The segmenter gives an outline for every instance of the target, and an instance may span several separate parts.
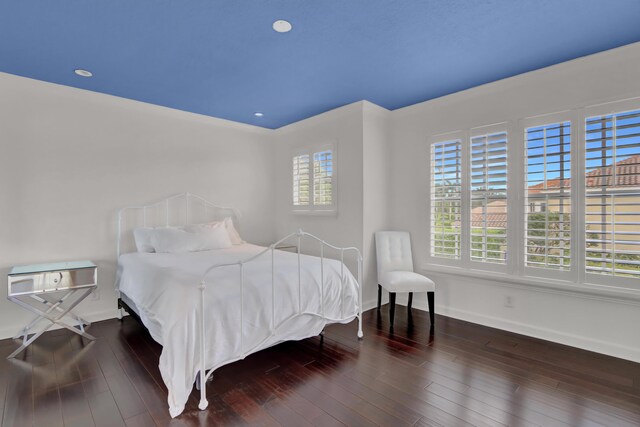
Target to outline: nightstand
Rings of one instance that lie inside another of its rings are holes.
[[[76,261],[70,262],[30,265],[13,267],[8,275],[8,299],[20,306],[38,315],[13,338],[22,338],[22,345],[7,358],[13,358],[54,325],[58,325],[91,340],[96,339],[91,335],[85,332],[85,327],[91,324],[76,315],[71,311],[92,292],[97,288],[97,267],[92,261]],[[43,320],[48,322],[45,326],[38,330],[34,327]]]

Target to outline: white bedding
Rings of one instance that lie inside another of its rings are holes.
[[[198,284],[207,268],[213,265],[247,259],[265,248],[247,243],[227,249],[175,254],[131,253],[119,257],[117,287],[136,304],[140,316],[155,340],[163,346],[159,367],[168,391],[169,410],[173,418],[181,413],[192,389],[199,367],[199,346],[198,321],[199,293]],[[216,368],[225,364],[230,359],[258,345],[257,351],[287,340],[298,340],[319,334],[328,322],[320,317],[307,314],[298,316],[298,254],[275,250],[275,325],[281,324],[271,337],[272,292],[271,287],[271,254],[268,250],[264,255],[244,266],[244,327],[241,350],[240,329],[240,286],[238,266],[223,267],[213,271],[207,276],[205,293],[206,351],[207,368]],[[348,269],[344,268],[344,286],[341,280],[341,262],[324,259],[324,317],[331,319],[343,319],[344,324],[354,319],[358,312],[358,299],[357,282]],[[301,275],[302,313],[322,313],[320,258],[301,255]],[[341,311],[341,292],[344,292],[344,304]]]

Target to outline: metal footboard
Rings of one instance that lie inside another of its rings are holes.
[[[327,243],[321,239],[300,229],[298,232],[290,234],[259,253],[245,260],[215,265],[206,270],[199,285],[200,295],[199,333],[200,365],[198,379],[201,398],[198,406],[202,410],[207,409],[208,403],[206,396],[206,383],[216,369],[227,364],[243,359],[261,348],[266,341],[273,337],[280,326],[297,316],[308,315],[315,316],[333,323],[348,321],[352,316],[344,317],[345,309],[344,305],[345,291],[345,253],[354,253],[357,261],[358,315],[358,327],[357,334],[358,338],[363,338],[362,323],[362,267],[363,261],[361,253],[356,247],[350,247],[340,248]],[[206,278],[209,273],[216,269],[230,266],[238,266],[238,270],[240,285],[240,352],[208,369],[206,365],[206,337],[205,314],[206,306],[205,302]],[[270,335],[257,344],[249,348],[245,348],[244,341],[244,273],[245,265],[266,254],[269,251],[271,255],[271,304]],[[276,324],[275,315],[275,278],[276,274],[275,261],[275,254],[276,246],[293,238],[297,238],[298,298],[298,308],[297,312]],[[314,240],[320,244],[320,266],[321,300],[320,312],[302,311],[303,299],[301,281],[301,246],[303,238]],[[324,254],[325,247],[333,249],[340,253],[341,270],[340,275],[340,319],[325,317]]]

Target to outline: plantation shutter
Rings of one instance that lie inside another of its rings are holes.
[[[569,121],[541,126],[532,127],[525,130],[525,157],[526,161],[525,186],[525,266],[561,270],[569,270],[571,266],[571,175],[571,126]]]
[[[324,151],[313,153],[313,197],[314,205],[320,206],[333,205],[333,158],[331,150],[326,150]]]
[[[471,261],[505,264],[507,251],[507,132],[500,132],[491,134],[475,136],[471,138],[471,169],[470,173],[471,183]]]
[[[640,277],[640,110],[586,118],[586,145],[585,182],[586,196],[585,205],[586,272],[606,275]]]
[[[293,206],[308,206],[310,202],[310,166],[309,161],[310,157],[308,154],[293,156]]]
[[[461,153],[461,140],[433,143],[431,148],[431,256],[455,259],[461,259],[461,183],[462,168]]]

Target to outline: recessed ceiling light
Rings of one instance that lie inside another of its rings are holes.
[[[272,26],[275,31],[281,33],[286,33],[290,31],[291,31],[292,27],[291,23],[285,20],[278,20],[274,22]]]
[[[260,112],[255,112],[254,115],[256,117],[263,117],[264,115],[264,113]]]
[[[91,77],[94,75],[90,71],[82,69],[75,69],[74,72],[76,75],[84,77]]]

